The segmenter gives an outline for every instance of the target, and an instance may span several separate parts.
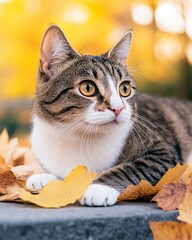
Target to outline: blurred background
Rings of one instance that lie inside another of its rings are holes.
[[[120,39],[127,30],[133,29],[134,35],[132,46],[128,61],[128,65],[137,83],[140,92],[146,92],[155,95],[168,96],[188,99],[192,99],[192,0],[109,0],[39,0],[0,0],[0,118],[0,131],[6,126],[10,134],[27,136],[30,131],[31,121],[32,101],[34,97],[40,44],[44,32],[50,24],[55,23],[59,25],[64,31],[72,46],[82,53],[87,54],[100,54],[105,52]]]

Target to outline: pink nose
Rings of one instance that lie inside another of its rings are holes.
[[[121,106],[122,107],[112,108],[108,108],[112,111],[113,111],[116,116],[120,115],[121,111],[125,108]]]

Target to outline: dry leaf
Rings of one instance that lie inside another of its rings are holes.
[[[18,146],[18,139],[16,138],[12,139],[11,139],[7,145],[7,149],[4,155],[4,158],[6,164],[11,163],[13,156],[13,155],[16,150]]]
[[[4,159],[0,154],[0,165],[3,164],[4,164]]]
[[[94,179],[96,177],[96,173],[91,173],[87,171],[86,167],[82,166],[77,166],[64,181],[58,180],[51,181],[50,183],[46,185],[38,195],[34,195],[30,193],[23,190],[20,192],[19,197],[24,200],[35,204],[42,207],[49,208],[56,208],[67,205],[73,203],[82,196],[85,191]]]
[[[11,200],[17,199],[21,190],[22,189],[23,189],[22,185],[19,183],[17,179],[14,175],[10,170],[0,173],[0,194],[4,196],[0,196],[0,201]]]
[[[179,216],[176,218],[182,221],[186,222],[190,224],[192,224],[192,181],[191,183],[187,185],[186,190],[186,192],[181,203],[178,208],[179,210]],[[191,227],[192,229],[192,226]]]
[[[186,223],[180,223],[171,221],[169,222],[150,222],[150,227],[152,231],[154,240],[191,240],[192,238],[192,226]]]
[[[129,200],[136,200],[136,199],[148,196],[155,194],[154,189],[154,188],[149,182],[145,180],[141,180],[141,181],[138,185],[134,186],[135,185],[129,185],[118,198],[118,201]]]
[[[185,185],[181,183],[172,183],[162,187],[162,188],[152,200],[152,201],[156,201],[159,207],[160,207],[164,210],[168,211],[177,209],[179,205],[181,202],[186,190],[186,185]]]
[[[0,156],[4,158],[5,154],[7,150],[7,146],[9,141],[9,138],[8,133],[6,129],[4,129],[0,135]]]
[[[135,200],[142,197],[145,197],[156,194],[158,192],[159,192],[162,186],[173,182],[178,182],[180,179],[185,170],[188,168],[188,165],[180,165],[179,163],[173,168],[168,170],[160,180],[155,186],[152,186],[149,182],[145,180],[141,180],[141,181],[138,185],[134,186],[133,185],[129,185],[118,198],[118,201],[129,200]]]
[[[26,181],[34,172],[32,167],[27,165],[21,165],[11,168],[11,170],[15,175],[18,180]]]
[[[6,171],[10,170],[10,166],[6,164],[1,164],[0,167],[0,174],[4,173]]]
[[[192,164],[188,164],[188,168],[186,170],[183,174],[180,180],[182,183],[186,184],[186,185],[191,183],[192,179]]]

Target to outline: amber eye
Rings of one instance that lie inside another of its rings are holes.
[[[129,96],[131,92],[131,88],[128,82],[122,82],[119,87],[119,92],[122,97],[128,97]]]
[[[97,93],[97,89],[95,85],[92,81],[82,81],[84,82],[80,83],[80,85],[79,89],[82,95],[83,94],[85,96],[91,97],[96,95]]]

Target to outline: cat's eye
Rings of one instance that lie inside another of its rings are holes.
[[[122,82],[119,87],[119,92],[122,97],[128,97],[129,96],[131,92],[131,88],[128,82]]]
[[[95,96],[97,93],[97,89],[95,85],[92,81],[86,80],[88,81],[84,81],[80,83],[79,89],[82,95],[90,97]]]

